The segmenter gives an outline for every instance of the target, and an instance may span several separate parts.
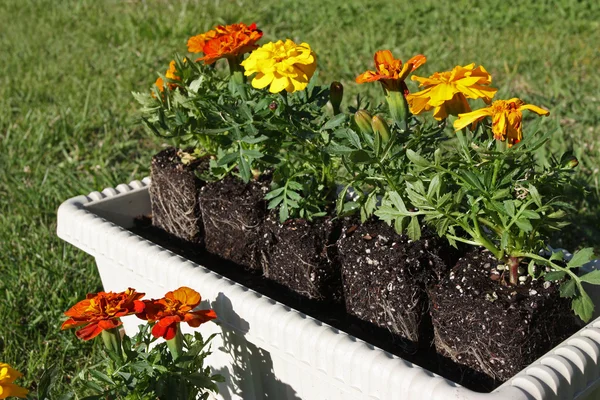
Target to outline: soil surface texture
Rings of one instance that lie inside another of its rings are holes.
[[[489,251],[477,249],[463,257],[441,283],[430,290],[431,312],[435,335],[435,346],[441,357],[441,368],[456,373],[449,378],[468,384],[474,382],[490,390],[507,380],[579,329],[581,325],[570,309],[570,301],[559,297],[559,284],[530,278],[516,286],[507,286],[503,268]],[[444,368],[449,363],[458,365],[463,368]]]
[[[281,224],[276,213],[271,213],[264,223],[260,248],[263,273],[265,277],[275,281],[289,288],[300,295],[310,299],[325,300],[342,303],[341,273],[337,257],[335,242],[339,236],[339,223],[334,223],[330,218],[320,219],[313,222],[309,222],[303,219],[293,219]]]
[[[201,188],[199,196],[200,208],[204,224],[204,238],[207,251],[220,257],[234,262],[241,266],[252,269],[260,269],[259,256],[257,250],[257,246],[260,235],[261,227],[267,212],[267,207],[264,197],[268,190],[270,177],[264,177],[257,181],[252,181],[245,183],[237,177],[228,176],[222,180],[207,184]]]
[[[368,221],[362,225],[357,222],[346,221],[337,246],[341,262],[345,302],[347,312],[372,325],[389,330],[399,342],[403,342],[408,351],[416,351],[417,347],[429,348],[432,337],[432,331],[428,313],[428,302],[425,287],[435,281],[449,269],[441,256],[443,252],[451,253],[438,237],[428,236],[418,241],[410,241],[407,236],[397,234],[394,229],[381,221]]]
[[[198,199],[199,190],[205,183],[196,176],[196,171],[205,171],[208,167],[209,159],[199,159],[187,165],[181,162],[177,149],[171,147],[160,152],[152,158],[151,167],[151,183],[149,190],[152,208],[153,224],[176,238],[197,244],[202,243],[203,233],[203,226]]]

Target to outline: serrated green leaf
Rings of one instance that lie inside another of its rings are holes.
[[[541,209],[542,205],[541,197],[536,187],[532,185],[529,185],[528,190],[529,193],[537,206]]]
[[[510,232],[507,230],[506,230],[502,233],[501,238],[501,247],[504,251],[505,250],[508,248],[510,236]]]
[[[551,253],[550,258],[551,261],[560,260],[560,261],[564,260],[564,255],[563,251],[557,251]]]
[[[516,209],[515,208],[514,201],[510,200],[505,200],[503,203],[505,209],[510,217],[514,217]]]
[[[107,375],[99,371],[92,369],[90,371],[89,369],[90,376],[91,375],[98,380],[106,383],[111,385],[115,385],[115,382]]]
[[[439,191],[441,186],[440,176],[439,175],[435,175],[430,181],[427,193],[427,198],[432,199],[434,194],[439,195]]]
[[[264,135],[261,135],[257,137],[246,136],[240,139],[243,142],[249,144],[254,144],[262,142],[269,139],[268,136]]]
[[[414,151],[410,149],[406,149],[406,154],[410,161],[416,165],[422,167],[428,167],[430,164],[427,160],[420,155],[418,154]]]
[[[282,187],[275,189],[267,193],[264,198],[266,200],[270,200],[276,197],[281,195],[285,189],[285,187]]]
[[[413,216],[407,228],[407,234],[411,239],[415,241],[420,239],[421,237],[421,229],[420,224],[417,217]]]
[[[559,289],[560,293],[560,297],[565,298],[569,298],[573,297],[576,293],[576,284],[574,280],[573,279],[569,279],[561,284]]]
[[[287,185],[289,189],[290,189],[298,191],[302,190],[302,185],[299,183],[295,181],[288,181]]]
[[[252,175],[251,174],[251,169],[249,164],[247,160],[243,156],[238,158],[239,162],[238,166],[241,179],[247,184],[250,180]]]
[[[388,195],[389,200],[390,200],[395,207],[401,212],[407,213],[408,211],[400,195],[395,191],[391,191]]]
[[[289,198],[293,200],[298,201],[302,200],[302,197],[298,193],[294,191],[288,190],[286,193],[286,194]]]
[[[549,271],[551,272],[547,272],[544,276],[544,279],[547,281],[556,281],[564,278],[565,274],[565,272],[561,271]]]
[[[243,155],[249,158],[260,158],[264,155],[260,151],[251,149],[242,149],[241,152]]]
[[[347,118],[348,117],[344,114],[338,114],[331,119],[321,127],[321,130],[326,130],[335,128],[346,122]]]
[[[528,219],[536,219],[536,220],[541,218],[539,214],[537,212],[530,210],[523,210],[521,213],[522,216]]]
[[[339,194],[337,199],[336,202],[336,210],[337,214],[341,214],[343,210],[343,205],[346,199],[346,194],[351,184],[347,184],[342,190]]]
[[[594,309],[594,305],[591,299],[585,291],[580,291],[577,297],[574,298],[572,302],[572,308],[576,315],[578,315],[584,322],[588,322],[592,317]]]
[[[352,213],[361,206],[356,202],[352,201],[344,203],[343,207],[342,214],[346,215]]]
[[[522,231],[526,232],[530,232],[534,229],[528,219],[519,219],[515,221],[515,223]]]
[[[360,139],[357,133],[350,129],[347,129],[347,136],[348,140],[352,145],[358,149],[362,149],[362,146],[360,142]]]
[[[531,259],[528,265],[528,270],[527,270],[530,277],[535,278],[535,260]]]
[[[590,262],[594,257],[594,248],[584,248],[574,253],[572,259],[567,263],[567,267],[570,268],[579,267],[586,263]]]
[[[326,149],[330,153],[338,155],[345,155],[350,154],[357,150],[354,150],[356,149],[347,146],[341,145],[335,143],[331,143]]]
[[[365,163],[369,163],[373,161],[371,157],[366,151],[362,150],[356,150],[351,153],[349,158],[353,163],[358,164]]]
[[[580,277],[580,281],[596,285],[600,285],[600,270],[594,270]]]

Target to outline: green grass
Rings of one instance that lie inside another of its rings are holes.
[[[544,129],[556,129],[551,147],[556,150],[573,147],[581,162],[580,175],[590,186],[591,193],[581,206],[581,233],[590,243],[600,243],[594,225],[598,220],[598,169],[600,158],[600,74],[597,40],[600,35],[600,4],[593,2],[564,1],[510,2],[457,1],[449,8],[434,0],[420,0],[417,5],[404,1],[349,1],[342,5],[337,0],[180,2],[158,1],[42,1],[5,0],[0,18],[0,274],[0,362],[10,363],[26,374],[23,383],[34,387],[46,367],[57,366],[57,391],[69,386],[69,376],[96,357],[94,344],[78,342],[72,332],[61,332],[62,313],[87,293],[102,288],[92,258],[55,237],[57,207],[64,199],[148,175],[149,158],[164,144],[142,131],[130,91],[148,91],[158,71],[164,72],[174,52],[184,53],[187,38],[210,28],[216,23],[257,22],[268,41],[286,37],[310,43],[318,55],[321,81],[340,80],[345,86],[348,101],[359,93],[377,102],[382,100],[378,85],[357,85],[352,81],[359,72],[373,68],[372,53],[385,47],[404,60],[418,53],[427,54],[429,62],[417,72],[424,75],[473,62],[484,65],[493,75],[499,98],[516,96],[551,109],[551,117],[544,120]]]

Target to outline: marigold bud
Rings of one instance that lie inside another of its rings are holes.
[[[367,135],[372,135],[373,131],[371,123],[372,116],[365,110],[358,110],[354,115],[354,121],[360,132]]]
[[[379,134],[381,138],[383,143],[387,143],[390,139],[390,130],[388,125],[386,121],[378,116],[376,115],[372,117],[371,125],[375,133]]]
[[[343,97],[343,85],[339,82],[335,81],[330,84],[330,101],[332,105],[335,116],[340,113],[340,107]]]
[[[276,110],[278,106],[277,102],[274,101],[269,104],[269,108],[271,111],[275,111]]]
[[[563,156],[561,160],[561,164],[562,168],[568,169],[572,169],[578,166],[579,162],[577,158],[573,155],[571,154],[567,154]]]

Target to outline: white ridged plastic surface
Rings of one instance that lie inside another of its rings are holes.
[[[151,213],[147,187],[150,179],[145,179],[66,200],[58,210],[58,236],[95,257],[105,291],[119,291],[132,287],[152,298],[162,297],[167,291],[186,285],[198,290],[218,315],[217,323],[206,323],[199,328],[205,337],[212,333],[218,333],[212,345],[213,354],[206,360],[215,372],[225,376],[226,382],[220,385],[220,399],[392,400],[453,400],[600,399],[600,317],[491,393],[476,393],[331,327],[183,258],[128,231],[135,216]],[[128,316],[123,323],[130,334],[134,331],[139,320]]]

